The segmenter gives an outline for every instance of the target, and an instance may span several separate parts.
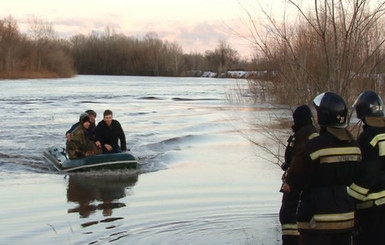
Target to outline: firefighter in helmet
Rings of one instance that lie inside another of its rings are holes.
[[[305,150],[303,155],[305,164],[301,176],[300,186],[302,190],[297,212],[297,222],[301,243],[307,245],[326,245],[330,244],[351,245],[352,233],[354,226],[354,201],[347,192],[347,186],[351,185],[357,172],[361,157],[361,151],[358,144],[347,129],[347,116],[348,112],[346,104],[342,97],[332,92],[324,92],[314,98],[313,103],[317,112],[317,121],[320,127],[319,135],[306,143]],[[293,163],[297,160],[293,159]]]
[[[385,149],[385,124],[383,108],[383,102],[380,96],[373,91],[369,90],[360,94],[356,100],[353,106],[359,119],[363,121],[363,132],[359,135],[358,140],[362,153],[362,162],[358,177],[354,183],[349,187],[349,194],[357,200],[356,208],[357,228],[356,245],[367,244],[385,244]]]

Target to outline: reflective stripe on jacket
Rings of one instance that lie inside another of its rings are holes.
[[[307,169],[302,177],[305,183],[298,209],[297,220],[298,228],[301,232],[312,231],[318,231],[339,232],[342,230],[351,230],[354,226],[354,200],[347,194],[347,188],[353,181],[358,169],[361,158],[361,151],[357,142],[350,138],[346,138],[347,133],[341,129],[341,134],[338,133],[339,129],[328,130],[324,128],[320,131],[320,136],[313,139],[307,143],[305,153]]]
[[[359,137],[358,142],[362,151],[362,165],[356,181],[350,186],[348,191],[351,196],[358,200],[357,204],[357,208],[360,209],[368,208],[385,204],[385,127],[373,127],[365,124],[363,131]]]
[[[288,224],[282,224],[282,235],[297,236],[299,235],[298,226],[297,228],[297,223],[291,223],[293,224],[286,223]]]

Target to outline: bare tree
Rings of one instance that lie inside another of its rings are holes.
[[[30,15],[28,19],[29,27],[31,34],[32,39],[36,41],[43,40],[50,40],[55,39],[55,32],[52,23],[43,20],[33,15]]]
[[[275,66],[278,75],[273,81],[273,92],[282,100],[278,101],[293,104],[308,103],[314,95],[327,90],[335,92],[343,96],[350,103],[357,94],[363,87],[374,86],[375,73],[384,59],[384,48],[385,36],[377,30],[384,22],[385,2],[381,1],[359,0],[315,0],[311,5],[308,1],[286,0],[286,7],[281,20],[274,16],[257,1],[258,6],[266,22],[261,25],[253,15],[245,4],[242,5],[248,19],[247,24],[249,35],[244,37],[248,38],[258,53]]]
[[[0,71],[8,73],[12,71],[15,67],[17,62],[17,47],[21,38],[16,21],[10,16],[0,21]]]
[[[34,42],[36,49],[36,61],[35,63],[37,72],[41,72],[42,66],[42,54],[46,48],[49,42],[55,39],[55,32],[53,28],[52,23],[47,22],[33,15],[28,18],[28,21],[31,34],[32,39]]]
[[[168,66],[167,70],[169,74],[169,75],[178,76],[182,72],[183,62],[183,52],[182,48],[178,43],[174,42],[172,43],[167,43],[167,56],[165,61]]]
[[[287,143],[282,140],[282,130],[277,130],[277,125],[284,122],[289,122],[291,113],[296,105],[305,104],[310,104],[316,94],[326,91],[333,91],[344,97],[349,106],[363,89],[379,89],[378,82],[382,76],[378,73],[383,71],[385,55],[384,50],[385,35],[380,31],[384,26],[385,2],[373,0],[316,0],[312,1],[290,0],[285,0],[285,6],[279,15],[275,15],[271,6],[262,5],[262,1],[245,0],[240,4],[245,14],[245,24],[248,34],[240,34],[243,38],[247,38],[254,48],[258,64],[265,63],[266,75],[259,76],[249,81],[249,91],[253,94],[255,101],[268,98],[268,102],[272,104],[276,103],[289,109],[288,113],[272,114],[267,122],[254,120],[253,127],[260,129],[256,135],[245,134],[247,139],[269,155],[273,159],[281,159],[283,146]],[[265,142],[275,143],[277,147],[265,146]]]
[[[229,69],[234,68],[238,65],[239,59],[239,54],[236,50],[232,49],[231,45],[226,42],[225,40],[222,40],[218,42],[218,46],[217,47],[214,51],[208,50],[205,52],[205,56],[207,60],[210,70],[215,71],[219,74],[225,74]]]

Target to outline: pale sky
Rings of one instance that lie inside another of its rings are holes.
[[[117,33],[140,38],[148,32],[156,32],[161,40],[176,41],[183,49],[184,53],[199,52],[203,54],[205,50],[214,50],[220,40],[225,40],[244,57],[253,55],[250,43],[232,33],[232,29],[243,29],[241,20],[246,18],[245,13],[237,0],[91,0],[0,0],[0,19],[6,18],[10,15],[18,22],[20,31],[26,31],[28,19],[34,16],[44,21],[52,23],[54,29],[57,35],[64,38],[79,34],[87,35],[94,31],[104,31],[107,26],[111,28]],[[269,0],[273,2],[282,0]]]

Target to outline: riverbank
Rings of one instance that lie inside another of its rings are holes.
[[[261,71],[228,71],[225,73],[219,74],[214,72],[208,71],[187,71],[184,77],[193,77],[216,78],[227,78],[244,79],[248,79],[260,77],[264,77],[270,71],[265,70]],[[45,71],[41,72],[22,72],[19,71],[15,72],[0,72],[0,79],[30,79],[53,78],[68,78],[72,76],[63,77],[56,73],[52,72]],[[76,75],[83,75],[81,74],[73,74]]]
[[[54,78],[64,78],[60,76],[59,75],[59,74],[52,72],[47,71],[39,72],[28,72],[17,71],[13,72],[0,72],[0,80],[5,79],[35,79]]]

